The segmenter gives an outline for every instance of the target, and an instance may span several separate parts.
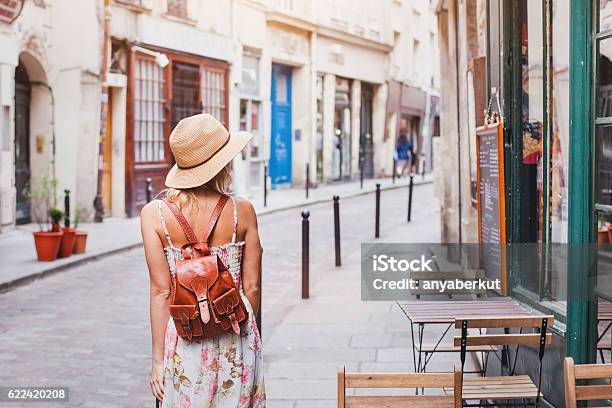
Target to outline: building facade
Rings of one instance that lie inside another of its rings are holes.
[[[227,2],[199,1],[116,0],[108,5],[110,47],[108,85],[109,91],[104,150],[103,202],[106,214],[136,216],[147,200],[147,179],[150,179],[153,195],[164,188],[165,175],[174,163],[168,144],[168,135],[181,118],[202,112],[210,113],[231,130],[230,115],[230,66],[239,56],[239,47],[231,37],[230,9]]]
[[[434,161],[441,158],[434,165],[436,193],[440,202],[443,242],[479,243],[482,219],[479,209],[480,190],[485,186],[479,176],[479,134],[476,129],[485,123],[485,113],[499,116],[503,130],[498,142],[503,159],[496,165],[503,188],[495,204],[506,209],[498,242],[505,243],[508,255],[502,266],[507,272],[507,293],[534,312],[554,314],[553,341],[544,358],[542,391],[549,406],[563,406],[562,387],[562,362],[566,354],[583,363],[607,358],[604,352],[597,353],[597,344],[606,327],[598,326],[598,305],[612,300],[610,284],[610,246],[606,242],[612,214],[610,203],[610,113],[608,107],[608,80],[611,70],[609,50],[611,4],[607,1],[527,1],[441,0],[436,4],[440,42],[441,92],[441,137],[434,139]],[[529,352],[517,361],[517,373],[538,376],[537,355]],[[522,260],[513,249],[526,244],[535,249],[528,263]],[[500,368],[493,363],[492,370]]]
[[[241,88],[253,78],[257,78],[258,91],[249,95],[241,91],[239,124],[243,129],[252,130],[255,123],[262,131],[261,148],[252,148],[255,156],[235,166],[244,169],[248,177],[242,177],[243,185],[250,196],[256,194],[263,188],[264,165],[268,165],[268,174],[272,188],[304,185],[307,171],[312,184],[325,183],[356,179],[363,168],[364,177],[392,176],[395,143],[402,123],[399,113],[400,93],[395,94],[398,103],[390,103],[390,90],[399,86],[407,90],[403,94],[404,104],[412,108],[419,120],[413,122],[415,138],[430,139],[433,128],[429,123],[436,110],[430,109],[429,98],[437,98],[438,79],[437,58],[437,35],[433,5],[425,0],[413,2],[387,1],[383,5],[365,1],[356,2],[334,1],[328,7],[325,1],[288,0],[234,1],[234,37],[243,49]],[[426,142],[415,143],[419,148]],[[256,89],[252,84],[245,89]]]
[[[58,180],[50,199],[50,204],[63,203],[63,190],[71,190],[72,205],[81,208],[84,218],[93,214],[92,203],[96,193],[95,181],[97,177],[97,135],[99,123],[100,67],[100,30],[102,18],[102,6],[94,1],[73,2],[67,1],[5,1],[0,26],[0,127],[2,131],[2,150],[0,154],[0,222],[4,230],[13,228],[17,224],[46,221],[46,203],[35,193],[31,200],[27,191],[39,189],[44,180]],[[80,25],[72,24],[76,15],[80,16]]]
[[[212,113],[231,131],[248,130],[255,136],[246,150],[233,163],[234,191],[255,199],[262,194],[265,178],[272,189],[303,186],[308,176],[312,185],[350,180],[392,175],[395,144],[400,134],[406,134],[414,142],[418,169],[432,169],[431,142],[437,107],[437,33],[434,22],[434,5],[428,0],[413,1],[389,0],[375,4],[369,1],[241,0],[86,0],[73,7],[67,0],[15,1],[20,7],[15,20],[0,22],[2,57],[0,74],[3,140],[0,196],[4,229],[30,221],[31,203],[22,190],[42,173],[58,180],[58,194],[67,188],[86,221],[94,216],[93,199],[98,198],[97,216],[136,217],[146,200],[163,189],[165,174],[174,163],[168,144],[169,134],[180,118],[200,112]],[[76,33],[75,15],[88,23]]]

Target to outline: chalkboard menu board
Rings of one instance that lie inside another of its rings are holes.
[[[481,253],[482,265],[488,279],[501,279],[502,294],[506,295],[505,250],[505,205],[503,131],[503,123],[494,123],[477,129],[477,153],[478,163],[477,170],[478,230],[479,242],[483,244]]]

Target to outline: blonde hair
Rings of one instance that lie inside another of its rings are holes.
[[[195,207],[197,212],[198,203],[197,198],[198,193],[208,190],[210,190],[222,195],[226,195],[230,193],[229,191],[232,181],[230,169],[230,164],[228,164],[208,182],[202,185],[190,188],[182,189],[172,188],[168,188],[161,193],[165,193],[166,197],[178,205],[182,209],[186,207]]]

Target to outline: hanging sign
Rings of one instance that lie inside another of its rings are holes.
[[[21,12],[23,7],[24,0],[0,0],[0,23],[11,24],[17,19]]]
[[[506,294],[507,281],[506,276],[505,248],[506,240],[505,222],[506,218],[505,209],[504,162],[503,124],[499,122],[480,127],[476,129],[477,141],[476,145],[478,162],[477,171],[477,198],[478,220],[478,235],[482,250],[481,253],[482,265],[488,279],[501,279],[502,295]]]

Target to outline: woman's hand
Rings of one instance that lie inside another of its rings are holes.
[[[153,395],[157,400],[162,401],[164,396],[164,368],[163,363],[159,362],[160,363],[153,362],[151,371],[150,386]]]
[[[146,204],[141,213],[141,231],[143,239],[146,259],[149,271],[150,281],[150,311],[152,342],[152,367],[150,385],[153,395],[159,400],[163,400],[164,370],[163,364],[165,331],[169,320],[169,307],[171,291],[171,279],[168,264],[163,252],[163,244],[161,237],[156,228],[160,227],[159,214],[155,206],[159,203],[155,201]]]

